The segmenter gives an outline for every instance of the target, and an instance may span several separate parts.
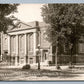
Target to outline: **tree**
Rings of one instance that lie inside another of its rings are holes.
[[[8,30],[9,25],[10,25],[14,26],[13,19],[12,21],[11,17],[6,17],[12,13],[17,12],[17,6],[20,4],[0,4],[0,31],[6,32],[7,28]]]
[[[71,65],[72,63],[72,52],[74,51],[76,54],[76,49],[75,47],[80,37],[81,33],[83,33],[84,31],[83,25],[84,21],[83,23],[84,19],[84,4],[45,4],[42,8],[42,13],[43,19],[46,23],[50,24],[50,26],[47,30],[46,32],[48,36],[48,39],[47,40],[51,42],[53,46],[54,44],[56,47],[56,61],[57,61],[57,54],[59,45],[63,46],[64,45],[68,45],[71,53]],[[56,62],[56,66],[57,66],[57,62]]]

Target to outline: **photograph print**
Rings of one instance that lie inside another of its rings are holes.
[[[0,81],[68,81],[80,81],[78,80],[84,81],[84,4],[76,4],[52,3],[51,4],[47,3],[45,4],[0,4]]]

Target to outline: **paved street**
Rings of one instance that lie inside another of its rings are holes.
[[[76,70],[71,71],[73,70],[61,71],[55,71],[43,70],[37,71],[39,70],[29,70],[15,69],[0,69],[0,81],[31,81],[32,80],[37,81],[35,80],[39,81],[38,80],[40,81],[45,80],[43,81],[48,80],[48,81],[51,80],[49,81],[54,80],[54,81],[57,80],[84,80],[84,71],[82,70],[80,70],[76,71],[78,70],[74,71]]]

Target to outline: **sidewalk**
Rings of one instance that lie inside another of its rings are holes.
[[[74,68],[70,69],[68,65],[64,66],[60,66],[61,69],[60,70],[56,69],[56,66],[42,65],[40,67],[41,70],[45,70],[56,71],[62,71],[71,72],[69,71],[74,72],[78,72],[83,73],[84,71],[84,65],[74,65]],[[23,67],[21,66],[14,66],[16,65],[12,66],[8,65],[4,62],[3,62],[1,63],[0,64],[0,68],[3,68],[1,69],[6,68],[11,69],[11,68],[15,69],[13,68],[17,68],[21,69]],[[38,69],[38,64],[33,64],[32,66],[31,64],[31,69]]]

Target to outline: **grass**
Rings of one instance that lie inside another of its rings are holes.
[[[72,73],[69,72],[65,72],[65,71],[36,70],[36,69],[35,70],[34,69],[30,69],[30,70],[23,70],[23,69],[0,69],[0,79],[1,81],[12,81],[12,80],[33,80],[33,78],[37,78],[38,81],[38,78],[44,78],[46,80],[47,80],[46,77],[50,79],[50,78],[57,78],[57,77],[60,77],[60,78],[75,77],[77,76],[77,74],[74,75],[74,74],[72,75]],[[32,78],[32,77],[34,77]],[[27,79],[28,78],[28,79]],[[36,80],[36,79],[35,80]]]

